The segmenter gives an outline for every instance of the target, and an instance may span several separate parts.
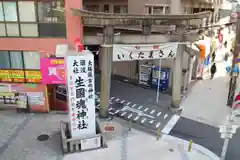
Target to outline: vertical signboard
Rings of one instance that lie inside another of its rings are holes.
[[[68,94],[69,119],[70,121],[70,129],[72,137],[84,137],[93,136],[96,134],[95,109],[95,98],[94,73],[94,58],[93,54],[89,51],[83,51],[83,53],[79,54],[68,55],[65,57],[66,75]]]

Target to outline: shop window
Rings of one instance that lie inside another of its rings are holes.
[[[121,13],[121,6],[114,6],[114,13]]]
[[[104,5],[104,11],[105,13],[109,13],[110,12],[109,7],[109,5]]]
[[[114,13],[127,13],[128,12],[127,7],[128,6],[121,5],[118,5],[114,6]]]
[[[23,57],[24,61],[25,69],[40,69],[40,54],[37,52],[24,51],[23,53]]]
[[[7,21],[16,22],[18,21],[17,14],[17,7],[16,2],[9,2],[5,1],[1,3],[3,3],[4,16],[4,20]]]
[[[163,14],[164,12],[164,7],[160,6],[154,6],[153,9],[153,14]]]
[[[165,7],[165,14],[170,14],[170,7]]]
[[[197,13],[201,11],[200,10],[199,8],[193,8],[193,13]]]
[[[148,14],[152,14],[152,7],[147,7],[148,13]]]
[[[0,35],[1,37],[5,36],[10,37],[66,37],[66,31],[65,16],[63,8],[64,8],[64,0],[40,1],[42,2],[30,1],[25,1],[21,0],[16,2],[12,1],[0,1]]]
[[[16,69],[23,69],[24,67],[23,63],[23,59],[22,55],[20,51],[10,51],[10,58],[11,68]]]
[[[65,15],[61,4],[60,4],[55,1],[49,1],[45,2],[38,2],[37,7],[38,5],[38,18],[39,22],[51,22],[55,23],[60,22],[65,22]]]
[[[21,36],[24,37],[37,37],[38,35],[38,28],[37,24],[20,24],[21,32]]]
[[[88,12],[89,11],[98,12],[99,10],[99,5],[86,5],[85,8]]]
[[[170,7],[166,6],[146,6],[146,10],[148,14],[169,14],[170,12]]]
[[[39,36],[42,37],[66,37],[66,32],[65,15],[63,11],[63,6],[62,1],[50,1],[46,2],[38,2],[38,12],[39,26],[38,24],[39,30]]]
[[[19,36],[19,25],[18,24],[6,23],[6,30],[7,36],[11,37],[15,37]]]
[[[36,18],[35,7],[33,0],[32,2],[30,1],[20,1],[18,2],[19,14],[19,18],[20,22],[36,22]]]
[[[39,26],[39,33],[40,37],[50,37],[48,36],[57,37],[65,37],[66,35],[66,25],[64,24],[57,24],[49,23],[51,24],[47,23],[40,23]]]
[[[0,51],[0,68],[3,69],[9,69],[10,67],[10,59],[8,51]]]
[[[0,21],[4,21],[3,7],[1,1],[0,4]]]
[[[40,69],[40,56],[39,52],[27,51],[0,51],[0,68],[5,69]]]
[[[1,24],[0,22],[0,36],[6,36],[6,31],[5,24]]]

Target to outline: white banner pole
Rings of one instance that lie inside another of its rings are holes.
[[[157,104],[159,101],[159,95],[160,85],[161,73],[161,69],[162,59],[160,59],[159,62],[159,71],[158,78],[157,89],[156,102]]]

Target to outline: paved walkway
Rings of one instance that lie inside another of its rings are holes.
[[[67,116],[66,114],[18,114],[10,110],[8,111],[0,111],[0,130],[1,134],[0,139],[0,160],[66,160],[70,159],[72,160],[81,158],[90,160],[93,159],[121,159],[122,135],[122,126],[127,126],[126,121],[119,120],[110,122],[115,124],[116,132],[112,133],[104,133],[107,140],[108,148],[94,151],[67,155],[63,157],[60,145],[59,125],[60,120],[66,120]],[[164,160],[189,159],[198,160],[217,160],[216,156],[207,150],[194,144],[193,149],[190,153],[186,151],[187,146],[187,142],[173,138],[173,137],[165,135],[158,141],[156,141],[156,137],[151,136],[145,133],[132,129],[127,139],[127,154],[129,159],[140,159],[154,158],[159,159],[159,157]],[[46,141],[38,141],[37,137],[42,134],[48,134],[50,138]],[[103,126],[104,122],[100,125]]]
[[[225,66],[226,68],[226,62],[223,61],[223,59],[225,52],[223,49],[222,51],[218,51],[216,54],[216,59],[217,71],[215,76],[213,80],[209,79],[209,76],[205,76],[205,79],[200,81],[196,82],[191,90],[191,92],[188,96],[182,103],[181,105],[183,109],[181,116],[194,120],[211,125],[217,127],[218,127],[225,122],[226,117],[229,113],[229,109],[226,104],[227,100],[229,85],[229,81],[230,77],[226,74]],[[228,63],[230,63],[231,59],[232,58],[229,58]]]
[[[166,135],[162,135],[162,137],[158,140],[153,136],[147,134],[133,129],[129,133],[128,131],[128,136],[125,140],[125,148],[123,145],[124,143],[124,139],[122,135],[122,126],[126,125],[124,121],[119,120],[116,122],[109,122],[116,127],[116,133],[108,133],[104,135],[107,137],[111,134],[112,139],[108,139],[108,148],[80,153],[71,154],[65,156],[63,160],[75,160],[79,159],[86,160],[94,160],[96,159],[101,160],[112,159],[117,160],[121,160],[123,156],[126,156],[125,159],[136,159],[140,160],[151,159],[172,160],[218,160],[219,158],[215,155],[209,151],[199,145],[193,144],[193,148],[191,152],[187,152],[188,142],[182,140],[171,136]]]

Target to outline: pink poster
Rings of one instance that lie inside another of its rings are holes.
[[[42,76],[42,81],[40,81],[44,84],[65,84],[65,73],[64,62],[64,58],[41,58],[40,61],[41,72]]]

